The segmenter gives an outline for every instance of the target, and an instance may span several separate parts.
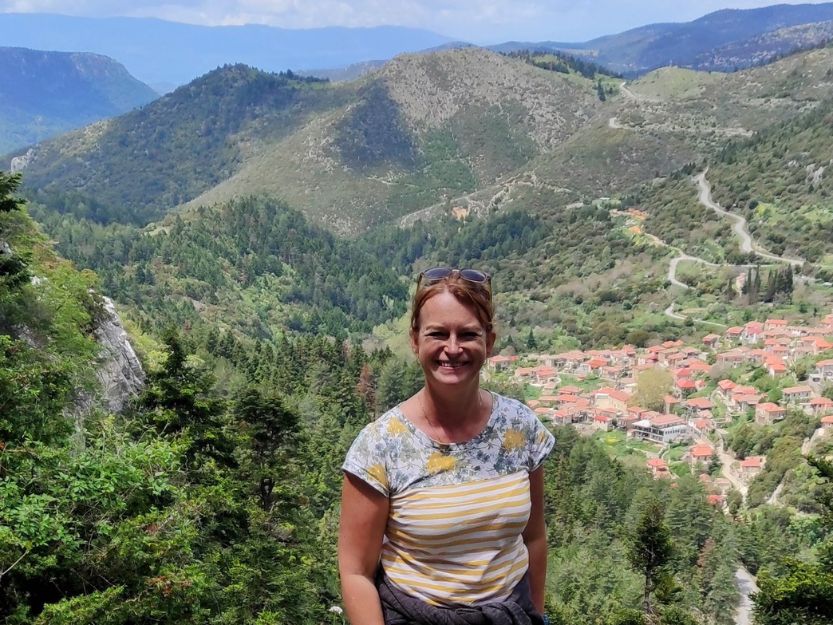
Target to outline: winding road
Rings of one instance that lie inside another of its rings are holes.
[[[759,590],[756,584],[756,578],[744,567],[741,565],[735,570],[735,582],[740,594],[740,599],[735,611],[734,617],[736,625],[752,625],[752,609],[753,605],[750,596]]]
[[[805,260],[774,255],[755,243],[748,229],[747,220],[743,217],[730,212],[724,209],[712,199],[711,186],[706,177],[709,168],[705,170],[693,178],[698,187],[698,199],[699,203],[732,222],[732,229],[739,241],[739,246],[742,253],[754,253],[763,258],[776,262],[798,267],[803,266]],[[670,260],[667,274],[667,278],[671,285],[688,290],[690,286],[677,279],[677,269],[680,262],[685,261],[695,262],[711,267],[731,266],[737,268],[748,268],[758,266],[753,264],[739,265],[723,265],[711,262],[699,257],[692,256],[652,235],[644,234],[657,245],[674,250],[678,254]],[[687,317],[674,312],[675,302],[671,302],[664,312],[665,315],[676,320],[685,320]],[[725,327],[725,325],[694,318],[693,322],[718,327]],[[609,125],[613,128],[619,127],[615,117],[609,120]]]
[[[801,259],[791,258],[775,255],[767,251],[759,245],[755,244],[748,229],[747,220],[743,217],[725,210],[713,200],[711,193],[711,186],[706,178],[708,167],[695,177],[699,190],[698,199],[701,204],[733,222],[732,229],[738,238],[741,252],[747,254],[753,252],[762,257],[773,261],[801,267],[805,261]]]

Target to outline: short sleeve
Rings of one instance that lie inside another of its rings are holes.
[[[389,497],[389,483],[384,440],[375,423],[371,423],[362,430],[351,445],[341,469],[359,478],[384,495]]]
[[[530,416],[532,423],[532,428],[530,446],[530,452],[528,458],[528,470],[530,473],[540,467],[555,445],[555,437],[538,418],[533,412]]]

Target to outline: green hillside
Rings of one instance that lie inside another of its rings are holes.
[[[209,204],[252,193],[278,196],[316,221],[340,232],[359,232],[368,224],[381,222],[482,187],[526,164],[535,155],[554,149],[587,121],[599,103],[594,82],[576,75],[564,76],[481,50],[468,50],[397,58],[376,73],[356,83],[336,86],[298,77],[266,74],[240,66],[221,68],[134,113],[39,146],[30,157],[25,182],[34,199],[58,211],[103,222],[146,224],[182,203]]]
[[[797,256],[826,267],[828,276],[833,276],[833,181],[830,174],[831,158],[830,147],[833,142],[833,98],[810,112],[785,124],[767,129],[745,142],[732,143],[723,150],[710,171],[710,176],[717,201],[747,218],[752,232],[761,239],[762,246],[775,253]]]
[[[238,65],[218,69],[137,111],[83,129],[37,147],[26,170],[26,186],[35,190],[34,197],[56,210],[101,222],[116,222],[143,225],[162,216],[172,208],[231,175],[237,170],[252,142],[283,136],[299,126],[309,114],[332,107],[339,102],[339,93],[314,79],[304,79],[282,74],[269,74]]]
[[[422,211],[437,215],[459,206],[490,210],[494,198],[528,193],[520,181],[533,176],[533,191],[563,189],[566,197],[589,199],[625,191],[635,183],[670,173],[689,162],[706,159],[731,138],[748,136],[776,122],[788,120],[833,94],[829,68],[833,51],[829,48],[791,56],[772,65],[724,76],[673,69],[658,70],[627,86],[589,66],[561,71],[545,59],[510,58],[475,48],[399,57],[357,82],[336,85],[289,75],[271,75],[241,66],[221,68],[135,112],[38,146],[29,156],[25,171],[30,197],[51,209],[104,223],[148,224],[179,206],[209,205],[252,194],[279,198],[314,222],[338,233],[354,235],[368,228]]]
[[[248,198],[209,208],[200,208],[144,230],[128,225],[103,226],[90,221],[37,213],[50,230],[61,231],[60,251],[82,266],[93,268],[100,275],[105,291],[124,304],[128,304],[143,323],[160,331],[169,326],[209,324],[246,334],[252,338],[274,338],[288,332],[306,332],[345,336],[347,332],[366,332],[379,323],[403,313],[408,292],[394,271],[371,252],[307,222],[301,214],[276,201]]]

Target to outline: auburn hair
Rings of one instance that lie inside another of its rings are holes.
[[[461,277],[457,272],[444,279],[418,286],[413,298],[411,309],[410,331],[415,334],[419,329],[419,318],[420,312],[426,301],[442,292],[447,291],[457,299],[463,305],[472,310],[487,333],[493,331],[494,321],[494,305],[490,289],[485,285],[469,281]]]

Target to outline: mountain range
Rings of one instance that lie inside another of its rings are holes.
[[[759,63],[802,47],[811,47],[831,39],[833,24],[833,3],[790,5],[782,4],[753,9],[727,9],[714,12],[687,23],[665,23],[651,24],[615,34],[580,43],[551,42],[511,42],[492,47],[497,51],[505,52],[526,49],[546,49],[566,51],[578,56],[589,58],[612,70],[632,77],[660,67],[671,65],[701,70],[729,71]]]
[[[259,25],[207,27],[146,18],[89,18],[47,14],[22,14],[0,13],[0,40],[9,45],[38,49],[94,52],[114,58],[124,64],[132,74],[161,92],[166,92],[222,65],[243,63],[268,71],[302,70],[306,68],[340,67],[373,59],[388,59],[397,54],[430,48],[449,42],[450,38],[428,31],[403,27],[285,29]]]
[[[85,51],[107,55],[124,64],[132,74],[161,92],[166,92],[224,64],[242,63],[267,71],[319,72],[327,75],[351,65],[388,60],[397,54],[467,45],[429,31],[404,27],[287,29],[258,25],[207,27],[145,18],[88,18],[49,14],[24,14],[0,13],[0,40],[6,45],[46,50]],[[652,24],[584,42],[507,42],[489,46],[493,51],[504,52],[525,49],[558,49],[593,60],[617,72],[634,76],[668,64],[694,68],[727,71],[771,59],[794,49],[817,45],[831,37],[833,3],[794,5],[776,5],[754,9],[717,11],[690,22]]]
[[[18,48],[0,47],[0,75],[4,76],[0,88],[0,152],[8,152],[19,147],[36,143],[50,137],[104,118],[116,116],[156,99],[159,95],[145,84],[132,77],[122,65],[107,57],[95,54],[74,52],[48,52]]]
[[[544,69],[525,60],[472,48],[400,57],[356,82],[332,84],[289,74],[270,74],[243,66],[220,68],[136,111],[41,144],[15,157],[16,167],[24,168],[27,186],[41,202],[104,223],[115,221],[145,225],[179,206],[209,204],[249,194],[278,196],[322,226],[343,234],[358,234],[368,227],[417,214],[445,212],[453,208],[484,213],[497,207],[539,202],[531,196],[554,195],[563,203],[611,194],[704,157],[731,138],[748,136],[776,121],[790,119],[833,94],[830,47],[794,56],[767,66],[728,75],[670,68],[655,71],[626,86],[618,79],[601,73],[587,78],[574,69],[566,73]]]

